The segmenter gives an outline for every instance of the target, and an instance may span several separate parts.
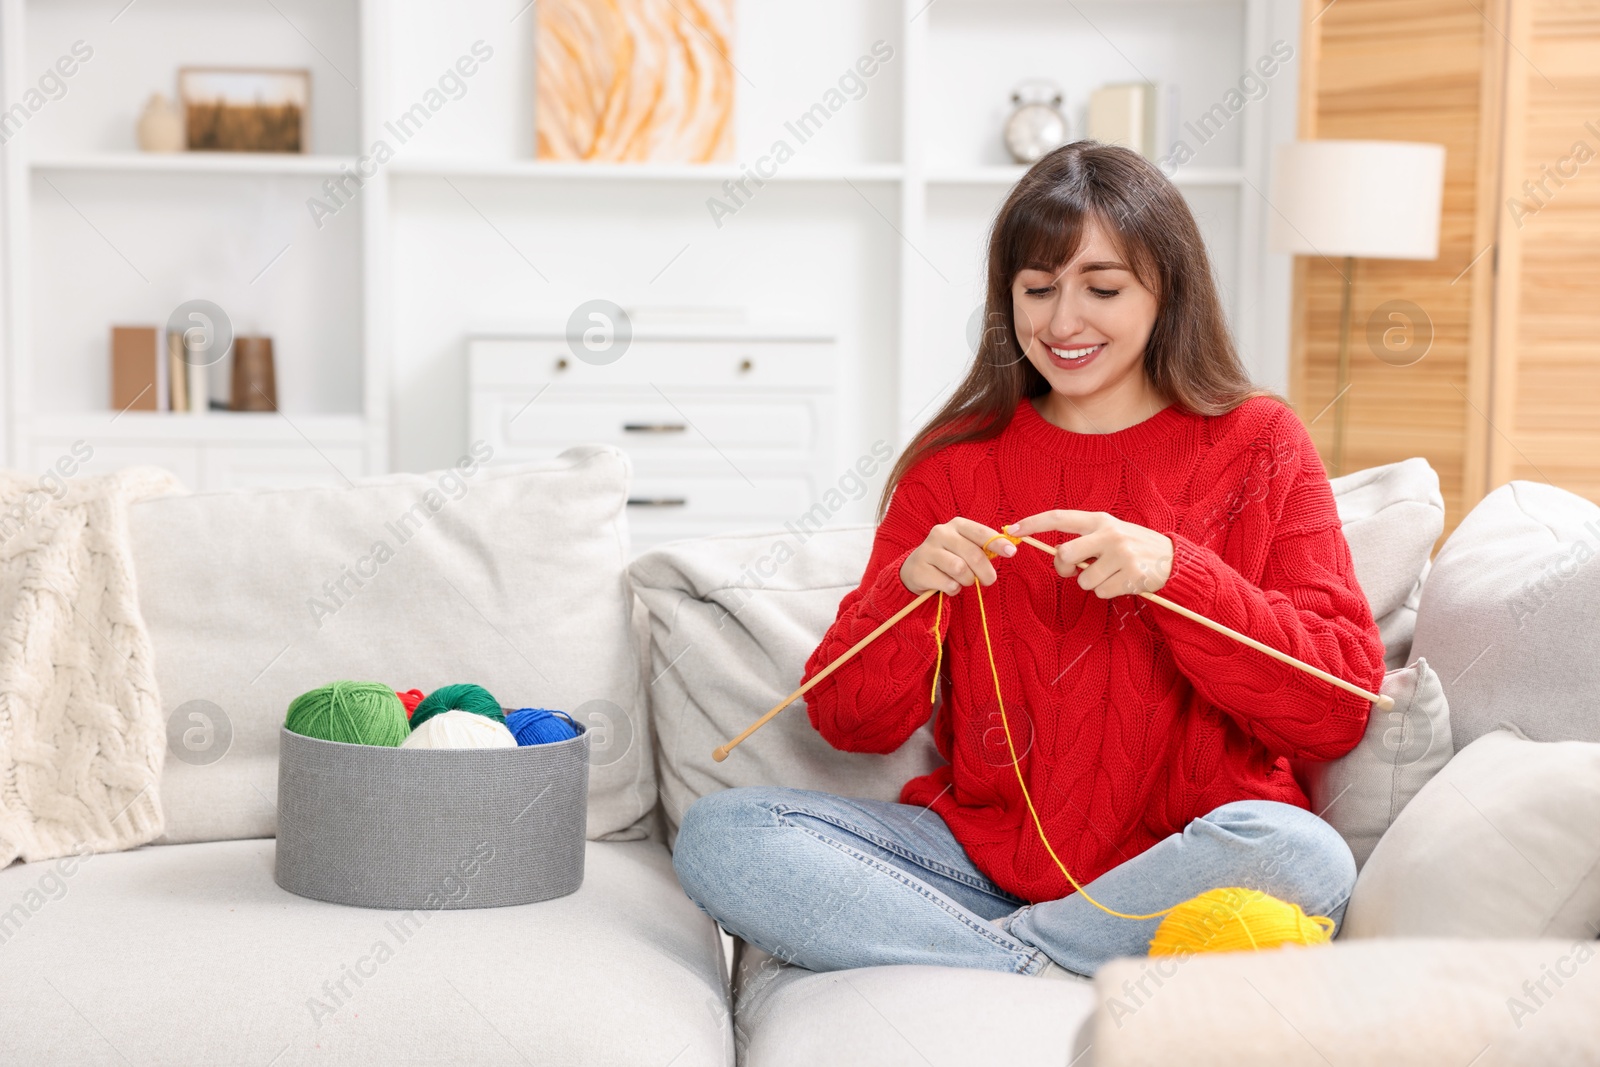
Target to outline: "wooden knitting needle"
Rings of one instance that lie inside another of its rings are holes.
[[[1353,684],[1297,659],[1154,593],[1141,591],[1137,595],[1173,611],[1202,625],[1355,695],[1363,697],[1381,710],[1391,710],[1394,705],[1393,699],[1385,695],[1371,693]],[[1057,552],[1057,548],[1027,535],[1021,535],[1018,539],[1054,556]],[[1077,565],[1079,569],[1087,568],[1090,561],[1080,561]]]
[[[1353,684],[1303,662],[1154,593],[1140,591],[1138,595],[1180,614],[1200,624],[1351,693],[1365,698],[1382,710],[1391,710],[1394,705],[1393,699],[1385,695],[1370,693]],[[928,589],[921,594],[762,716],[729,742],[713,751],[713,760],[723,762],[732,750],[779,713],[933,595],[938,589]],[[1024,534],[1016,539],[1053,555],[1057,552],[1056,548]],[[1089,565],[1089,561],[1079,561],[1078,566],[1081,570]]]
[[[931,587],[922,593],[808,681],[753,723],[731,741],[713,751],[714,760],[721,763],[732,750],[781,711],[851,658],[939,590]]]

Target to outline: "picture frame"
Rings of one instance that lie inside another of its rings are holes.
[[[308,68],[184,67],[178,71],[178,98],[183,112],[186,150],[294,153],[307,153],[311,80]]]

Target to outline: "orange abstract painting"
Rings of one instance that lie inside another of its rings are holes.
[[[693,162],[727,161],[732,158],[734,71],[732,63],[733,0],[540,0],[537,6],[536,81],[537,157],[542,160]]]

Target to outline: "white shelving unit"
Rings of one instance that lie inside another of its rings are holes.
[[[302,203],[321,183],[351,169],[378,111],[331,68],[356,76],[367,67],[366,3],[254,5],[228,2],[202,6],[160,0],[144,9],[90,0],[3,0],[0,5],[6,107],[22,104],[26,119],[5,131],[6,433],[9,465],[41,471],[80,440],[93,450],[89,473],[135,463],[161,464],[201,489],[284,484],[340,484],[388,468],[386,356],[371,312],[382,302],[370,264],[381,251],[383,196],[369,185],[359,205],[316,231]],[[164,325],[175,307],[189,299],[208,299],[226,310],[236,334],[268,334],[274,342],[279,413],[212,412],[197,414],[110,410],[109,339],[111,325]],[[140,153],[133,142],[136,121],[151,91],[175,96],[177,68],[186,65],[306,67],[313,71],[308,154]],[[40,107],[29,108],[26,95],[78,40],[90,54]]]
[[[739,0],[736,28],[736,158],[713,165],[540,163],[534,160],[534,9],[509,0],[281,0],[277,3],[96,0],[0,0],[5,107],[10,109],[76,39],[92,45],[95,55],[3,144],[6,401],[0,408],[10,465],[43,468],[63,441],[88,439],[104,462],[163,461],[207,485],[261,483],[278,457],[286,482],[449,465],[469,446],[468,335],[526,333],[600,297],[647,315],[699,308],[718,321],[806,321],[833,336],[839,369],[833,467],[843,474],[880,439],[899,449],[970,361],[966,326],[982,295],[983,242],[995,210],[1024,169],[1007,161],[999,134],[1015,83],[1038,75],[1061,83],[1076,130],[1094,86],[1146,78],[1178,86],[1180,116],[1201,117],[1279,40],[1299,45],[1295,0],[822,0],[802,6]],[[1258,381],[1283,389],[1286,379],[1288,263],[1265,252],[1266,164],[1272,142],[1293,138],[1297,56],[1173,174],[1205,230],[1240,345]],[[162,416],[107,411],[109,326],[163,320],[174,305],[197,296],[224,306],[240,331],[274,336],[282,415]],[[301,66],[313,71],[309,156],[141,155],[133,145],[136,117],[151,91],[172,92],[180,65]],[[894,50],[813,136],[798,144],[788,123],[820,101],[878,40]],[[417,103],[477,41],[493,51],[413,136],[397,144],[389,123]],[[730,193],[779,139],[795,152],[765,184]],[[337,204],[326,190],[366,168],[360,189]],[[868,519],[875,492],[852,501],[841,521]],[[338,208],[318,225],[308,206],[314,197]],[[383,138],[394,157],[376,166],[369,157]]]

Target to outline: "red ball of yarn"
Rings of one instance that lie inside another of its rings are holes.
[[[425,695],[420,689],[412,689],[407,691],[395,693],[404,707],[408,719],[412,716],[418,705],[425,699]]]

